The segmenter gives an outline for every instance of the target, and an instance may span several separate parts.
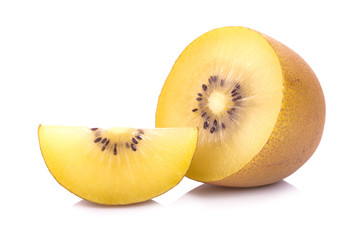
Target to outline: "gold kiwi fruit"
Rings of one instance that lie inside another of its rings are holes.
[[[322,136],[325,120],[325,102],[323,92],[317,77],[305,61],[291,49],[274,39],[252,29],[241,27],[225,27],[210,31],[197,38],[179,56],[166,80],[159,98],[156,114],[156,127],[198,127],[199,133],[197,148],[190,167],[186,176],[197,181],[218,185],[240,187],[248,187],[264,185],[279,181],[293,173],[309,159],[316,149]]]
[[[107,129],[97,128],[59,126],[50,126],[40,125],[38,132],[41,151],[47,167],[56,180],[69,191],[82,198],[95,203],[110,205],[122,205],[141,202],[151,199],[171,189],[181,181],[190,165],[196,147],[198,132],[196,128],[145,129],[123,128],[111,128]]]

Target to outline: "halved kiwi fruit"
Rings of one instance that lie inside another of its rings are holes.
[[[191,43],[180,55],[167,78],[159,98],[156,115],[156,127],[199,127],[198,145],[187,176],[198,181],[227,186],[259,186],[279,181],[294,172],[308,160],[319,144],[323,130],[325,118],[325,103],[323,93],[317,77],[303,59],[290,49],[272,38],[251,29],[240,27],[226,27],[213,30],[201,36]]]
[[[47,167],[56,180],[64,187],[81,198],[97,203],[110,205],[135,203],[145,201],[155,197],[169,190],[181,181],[190,165],[196,147],[198,130],[194,128],[143,129],[123,128],[112,128],[108,129],[79,127],[53,126],[40,126],[38,132],[41,151]]]

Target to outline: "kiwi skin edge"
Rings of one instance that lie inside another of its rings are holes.
[[[278,118],[272,133],[263,149],[247,164],[237,172],[218,181],[208,182],[207,183],[221,186],[242,187],[250,187],[266,185],[280,181],[293,173],[298,169],[312,156],[319,144],[323,134],[326,112],[326,107],[324,95],[321,86],[317,77],[313,71],[305,61],[295,52],[283,44],[272,38],[261,33],[258,33],[271,45],[280,61],[283,78],[283,96],[281,108]]]
[[[203,47],[207,48],[210,40],[214,44],[213,40],[227,38],[231,36],[241,36],[243,32],[246,33],[241,43],[246,44],[250,41],[258,41],[261,47],[265,45],[275,62],[271,69],[280,76],[277,78],[280,89],[279,98],[274,98],[278,104],[274,119],[267,122],[271,127],[264,137],[264,141],[258,150],[246,158],[240,160],[244,162],[232,171],[226,170],[224,174],[212,174],[215,169],[220,173],[231,166],[223,166],[227,160],[223,160],[216,162],[208,162],[209,159],[213,159],[213,148],[203,156],[200,150],[186,175],[186,176],[194,180],[216,185],[235,187],[252,187],[265,185],[280,181],[300,168],[313,154],[320,142],[324,128],[326,107],[323,92],[317,77],[305,61],[291,49],[274,39],[256,31],[248,28],[231,26],[212,30],[196,39],[183,51],[176,61],[164,84],[159,99],[155,119],[156,127],[183,127],[188,126],[193,127],[192,122],[185,123],[180,121],[175,117],[178,112],[172,113],[173,99],[169,99],[175,92],[165,92],[170,88],[174,91],[176,84],[172,81],[178,76],[183,76],[183,71],[190,63],[185,60],[193,61],[189,58],[192,48],[196,55],[198,51],[194,46],[203,42]],[[218,160],[229,154],[223,152],[217,152]],[[197,72],[194,66],[200,67],[198,62],[193,62],[192,69]],[[208,145],[207,141],[204,145],[196,146],[204,150]],[[189,104],[185,107],[190,107],[190,113],[194,113],[193,108]],[[235,153],[234,161],[238,161],[238,153]],[[238,39],[233,39],[230,43],[238,43]],[[183,101],[174,101],[182,105]],[[221,65],[226,58],[222,58]],[[235,143],[238,151],[238,142]],[[209,72],[204,75],[209,77]],[[228,45],[228,49],[234,45]],[[202,57],[201,63],[205,63]],[[217,38],[208,39],[212,36]],[[248,35],[253,37],[247,39]],[[212,74],[219,74],[212,71]],[[201,134],[200,140],[204,136]],[[178,81],[182,81],[182,77]],[[252,130],[249,134],[253,134]]]

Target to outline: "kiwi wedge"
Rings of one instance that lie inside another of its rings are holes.
[[[151,199],[171,189],[181,181],[189,167],[196,147],[198,130],[194,128],[137,129],[131,128],[111,128],[107,129],[82,127],[50,126],[40,125],[38,132],[40,146],[43,157],[50,172],[61,185],[71,192],[84,199],[101,204],[113,205],[137,203]]]
[[[254,30],[242,27],[224,27],[207,32],[192,42],[179,56],[166,80],[159,98],[156,114],[156,127],[199,127],[199,137],[197,149],[187,174],[188,178],[217,185],[243,187],[258,186],[276,182],[292,174],[308,160],[319,144],[323,131],[325,119],[325,99],[319,82],[313,71],[302,58],[286,46],[272,38]]]

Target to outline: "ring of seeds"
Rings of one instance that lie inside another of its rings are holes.
[[[98,145],[101,149],[101,151],[111,151],[115,156],[119,154],[120,153],[119,149],[123,146],[127,149],[129,149],[135,152],[137,151],[137,145],[138,145],[140,141],[144,139],[144,132],[142,129],[138,129],[136,132],[130,133],[130,139],[127,141],[123,142],[119,141],[115,141],[102,136],[104,133],[103,129],[97,128],[90,128],[91,131],[94,132],[94,138],[93,142]]]
[[[236,111],[237,107],[240,106],[243,99],[243,97],[240,84],[235,82],[230,82],[215,75],[211,75],[208,79],[207,83],[203,83],[201,86],[201,91],[197,93],[196,101],[197,107],[192,108],[192,112],[199,115],[202,121],[202,125],[200,129],[203,129],[207,131],[211,134],[213,134],[219,130],[227,128],[227,126],[231,125],[238,116],[238,111]],[[227,96],[231,102],[232,106],[228,107],[225,112],[224,112],[218,116],[212,113],[208,106],[208,99],[215,90],[223,90],[224,93],[228,90],[229,95]]]

